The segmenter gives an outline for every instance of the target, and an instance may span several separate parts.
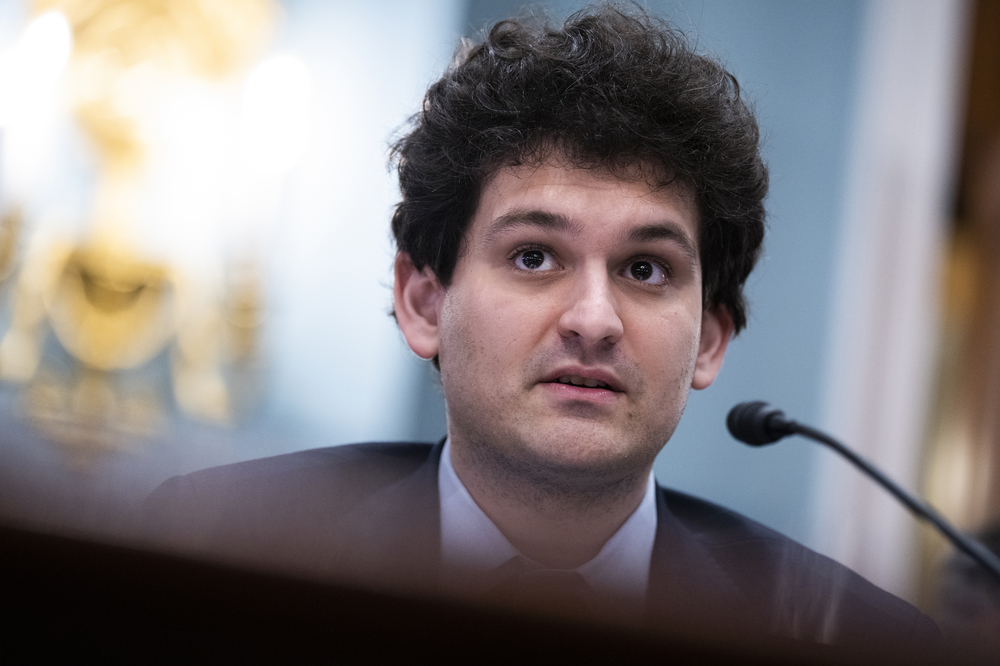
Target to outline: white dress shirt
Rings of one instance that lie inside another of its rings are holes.
[[[473,572],[492,571],[520,554],[475,502],[455,472],[451,461],[450,442],[446,441],[442,453],[438,476],[442,538],[442,562],[446,572],[445,583],[464,593],[475,593],[468,586],[477,584]],[[633,615],[640,612],[647,588],[657,521],[654,476],[650,473],[643,498],[638,507],[622,526],[605,544],[595,557],[576,569],[592,588],[615,600],[621,611]]]

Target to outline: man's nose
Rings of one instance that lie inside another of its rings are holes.
[[[579,338],[584,344],[595,344],[600,343],[615,344],[623,335],[623,323],[620,317],[611,279],[606,270],[584,271],[574,282],[564,309],[558,323],[559,333],[566,338]]]

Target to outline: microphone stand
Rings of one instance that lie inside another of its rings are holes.
[[[869,462],[835,439],[823,432],[785,417],[784,413],[762,402],[740,403],[731,410],[728,421],[729,429],[734,437],[754,446],[760,446],[774,442],[788,434],[799,434],[829,447],[844,457],[884,487],[920,519],[929,522],[958,549],[970,557],[990,572],[1000,581],[1000,558],[976,540],[958,531],[932,507],[908,493]]]
[[[792,433],[799,434],[825,445],[837,452],[873,478],[892,494],[919,518],[931,523],[956,547],[989,571],[1000,581],[1000,559],[993,553],[979,542],[963,534],[950,525],[941,515],[930,506],[908,493],[871,464],[838,441],[816,429],[791,421],[790,425]]]

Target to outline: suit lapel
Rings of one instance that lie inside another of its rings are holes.
[[[733,580],[726,573],[709,551],[690,530],[683,525],[669,509],[662,488],[657,485],[657,529],[652,557],[646,607],[646,619],[650,625],[660,628],[678,627],[697,628],[731,624],[744,626],[748,623],[745,614],[746,601]]]
[[[349,547],[340,559],[341,565],[348,575],[360,577],[365,584],[395,589],[424,590],[434,589],[438,582],[440,555],[440,511],[438,487],[438,467],[444,440],[430,449],[428,457],[414,472],[376,492],[348,514],[342,523],[343,543]]]

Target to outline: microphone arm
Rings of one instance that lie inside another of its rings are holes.
[[[788,435],[798,434],[825,445],[843,456],[885,488],[919,518],[930,523],[956,547],[977,562],[1000,580],[1000,558],[976,540],[960,532],[950,525],[947,520],[927,504],[908,493],[873,465],[841,443],[823,432],[785,417],[783,412],[763,402],[756,401],[737,404],[728,414],[727,425],[731,434],[737,439],[753,446],[761,446],[775,442]]]

